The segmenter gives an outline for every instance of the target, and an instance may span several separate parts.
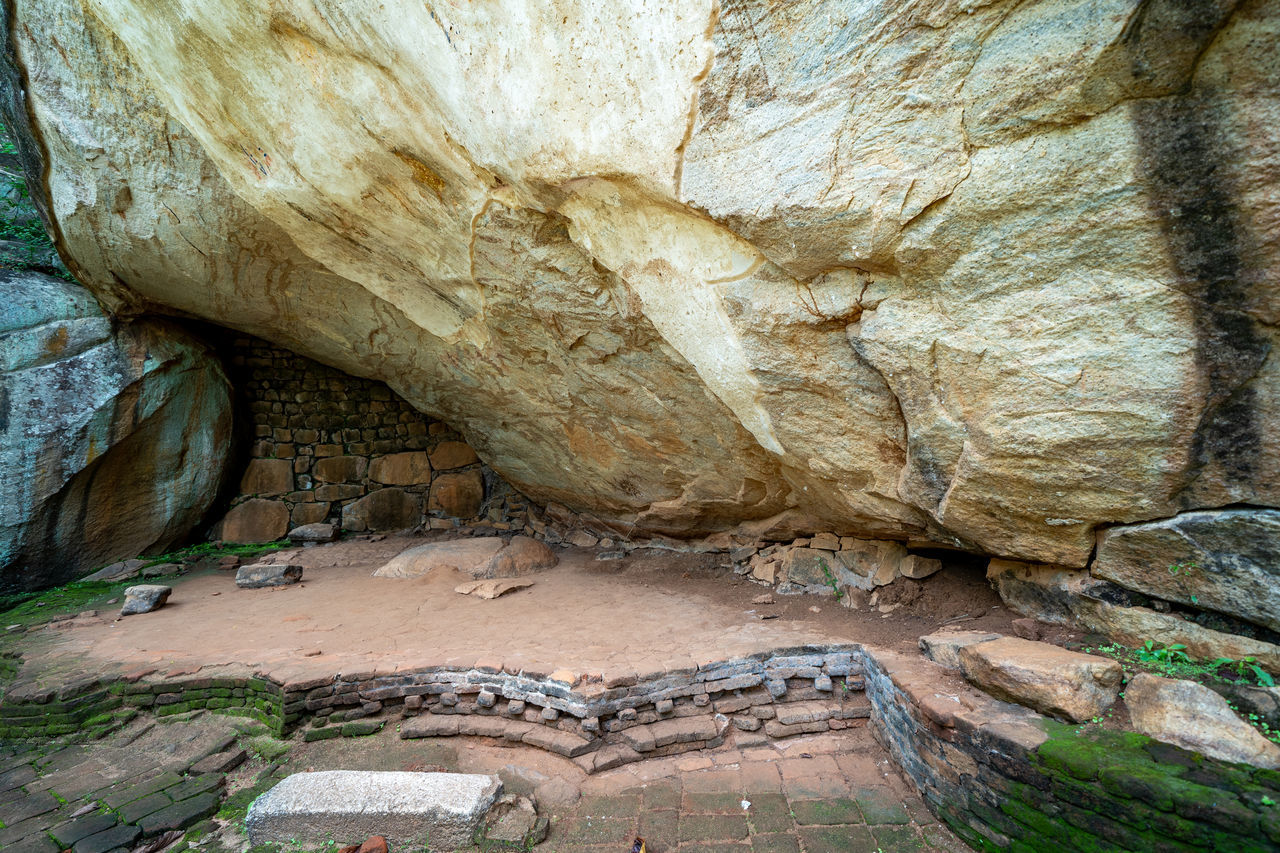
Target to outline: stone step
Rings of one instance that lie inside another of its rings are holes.
[[[432,851],[448,851],[468,847],[486,812],[500,793],[503,785],[496,777],[472,774],[358,771],[325,771],[290,775],[254,802],[245,820],[251,845],[271,843],[319,847],[332,841],[342,845],[361,842],[373,835],[383,835],[392,849],[419,849],[428,845]]]

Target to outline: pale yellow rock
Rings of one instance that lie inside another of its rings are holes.
[[[343,455],[320,458],[313,463],[312,474],[319,481],[325,483],[358,483],[364,479],[369,468],[368,459],[362,456]]]
[[[1100,714],[1116,702],[1122,683],[1123,673],[1121,665],[1112,659],[1069,651],[1050,644],[1009,637],[960,646],[956,654],[965,677],[976,686],[1000,699],[1026,705],[1038,711],[1082,723]]]
[[[530,580],[498,579],[485,579],[466,582],[457,586],[455,592],[465,595],[472,595],[483,600],[491,600],[516,591],[530,587],[534,582]]]
[[[941,570],[943,566],[940,560],[922,557],[918,555],[908,555],[902,559],[899,565],[899,571],[902,576],[913,579],[923,579],[931,576]]]
[[[375,571],[373,576],[388,578],[412,578],[421,576],[433,570],[452,568],[477,577],[483,577],[483,566],[506,546],[499,537],[482,537],[433,543],[408,549]]]
[[[256,458],[249,461],[241,480],[240,487],[241,494],[269,497],[281,495],[294,490],[294,475],[292,461],[287,459],[274,459]]]
[[[1135,730],[1149,736],[1214,758],[1271,769],[1280,768],[1280,746],[1269,740],[1232,710],[1226,699],[1207,687],[1192,681],[1163,678],[1140,672],[1126,686],[1125,699]]]
[[[537,503],[557,502],[640,536],[694,537],[724,530],[773,541],[823,531],[865,539],[921,542],[1073,567],[1086,565],[1100,525],[1145,522],[1196,508],[1280,505],[1280,360],[1271,356],[1280,308],[1280,252],[1273,192],[1280,169],[1280,54],[1256,48],[1280,39],[1276,5],[990,2],[874,0],[853,10],[818,1],[649,3],[570,0],[421,5],[404,0],[230,4],[213,0],[30,0],[6,13],[27,107],[7,125],[32,124],[38,189],[72,269],[108,305],[127,313],[159,307],[277,340],[329,365],[385,381],[417,407],[453,426],[496,471]],[[450,481],[454,515],[479,508],[473,482]]]
[[[369,465],[369,478],[378,483],[403,486],[431,483],[431,466],[426,451],[407,451],[374,458]]]

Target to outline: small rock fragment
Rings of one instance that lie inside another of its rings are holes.
[[[548,827],[548,819],[539,817],[532,801],[526,797],[515,795],[506,795],[499,798],[490,809],[485,819],[484,838],[527,851],[545,839]]]
[[[236,586],[247,589],[281,586],[296,583],[300,580],[303,574],[303,567],[299,565],[289,564],[256,563],[238,568],[236,576]]]
[[[164,585],[150,584],[131,586],[125,590],[125,600],[120,612],[121,617],[150,612],[160,608],[166,603],[172,592],[172,588]]]
[[[1037,641],[1042,639],[1042,633],[1039,622],[1032,618],[1021,618],[1013,620],[1011,624],[1012,631],[1015,635],[1023,639]]]
[[[481,599],[490,600],[497,598],[512,592],[531,587],[534,582],[530,580],[512,579],[493,579],[489,580],[469,581],[455,587],[455,592],[465,595],[473,595]]]
[[[363,844],[358,847],[358,853],[388,853],[388,844],[386,838],[379,835],[369,837]]]
[[[299,526],[289,531],[288,538],[294,543],[321,542],[330,542],[337,538],[338,532],[334,524],[320,522]]]

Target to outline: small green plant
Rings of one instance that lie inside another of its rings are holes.
[[[1209,665],[1215,670],[1225,668],[1233,672],[1242,680],[1249,680],[1251,675],[1259,686],[1268,687],[1275,687],[1275,681],[1272,675],[1261,668],[1254,657],[1247,657],[1239,660],[1228,658],[1218,658]]]
[[[1173,577],[1184,576],[1192,574],[1196,569],[1200,568],[1197,563],[1191,562],[1185,563],[1174,563],[1168,567],[1168,571]]]
[[[842,599],[844,593],[840,590],[838,580],[833,573],[824,558],[819,558],[818,562],[827,584],[832,589],[837,601]]]
[[[1186,645],[1177,643],[1166,646],[1157,645],[1149,639],[1136,653],[1139,660],[1150,663],[1178,664],[1176,663],[1191,664],[1191,658],[1185,653]]]

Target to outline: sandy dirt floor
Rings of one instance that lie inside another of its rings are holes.
[[[771,591],[734,574],[724,555],[637,551],[621,560],[597,560],[594,550],[561,549],[559,566],[532,576],[534,586],[491,601],[453,592],[468,576],[456,571],[434,572],[417,579],[375,578],[371,573],[401,551],[430,541],[423,537],[393,537],[376,541],[357,539],[300,550],[287,559],[306,568],[301,584],[265,589],[237,589],[233,572],[212,570],[177,578],[171,600],[159,611],[121,619],[108,607],[21,639],[28,662],[42,667],[175,671],[228,664],[250,666],[288,679],[335,672],[410,670],[433,665],[468,665],[480,661],[544,672],[565,669],[580,673],[654,672],[805,642],[857,642],[905,651],[915,648],[918,637],[943,625],[1006,632],[1014,615],[1004,609],[976,566],[954,563],[924,582],[900,581],[881,594],[890,601],[905,582],[910,600],[888,614],[871,607],[849,610],[830,596],[772,594],[773,604],[753,603]]]

